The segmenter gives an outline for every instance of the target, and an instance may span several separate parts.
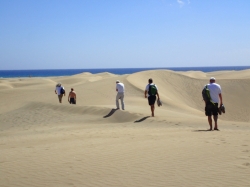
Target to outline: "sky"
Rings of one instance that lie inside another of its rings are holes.
[[[139,68],[162,67],[232,66],[250,66],[250,0],[244,0],[126,0],[0,0],[0,70],[45,69],[77,69],[100,68]]]

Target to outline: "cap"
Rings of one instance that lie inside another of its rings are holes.
[[[217,80],[213,77],[211,77],[210,80],[215,80],[213,81]]]
[[[116,83],[119,83],[121,81],[117,80],[116,79]]]

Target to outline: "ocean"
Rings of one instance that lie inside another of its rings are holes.
[[[207,72],[220,71],[241,70],[250,69],[250,66],[221,66],[216,67],[173,67],[151,68],[122,68],[92,69],[55,69],[33,70],[0,70],[0,78],[8,78],[29,77],[42,77],[63,76],[69,76],[85,72],[89,72],[93,74],[105,72],[109,72],[109,73],[121,75],[126,74],[130,74],[142,71],[151,70],[163,69],[167,70],[180,71],[198,71]]]

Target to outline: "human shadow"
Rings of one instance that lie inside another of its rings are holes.
[[[113,109],[109,112],[110,113],[105,116],[102,117],[105,118],[109,117],[114,114],[116,110],[120,110],[118,109]]]
[[[213,130],[208,129],[206,130],[193,130],[193,132],[208,132]]]
[[[134,121],[134,123],[142,122],[143,121],[150,117],[151,116],[147,116],[145,117],[144,117],[138,120]]]

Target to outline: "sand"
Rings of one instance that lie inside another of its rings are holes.
[[[154,70],[125,75],[116,75],[104,72],[99,74],[84,73],[72,76],[61,77],[0,79],[0,187],[58,187],[74,186],[79,187],[143,187],[190,186],[233,187],[238,186],[245,187],[250,186],[250,76],[250,70],[238,71],[225,71],[205,73],[196,71],[182,72],[177,72],[166,70]],[[221,85],[226,113],[219,116],[219,131],[206,131],[209,127],[204,111],[204,103],[201,96],[201,90],[211,76],[216,77],[216,82]],[[156,106],[155,117],[150,117],[150,109],[144,96],[144,91],[147,81],[151,76],[158,87],[163,106],[159,107]],[[62,83],[68,93],[71,87],[75,89],[77,96],[77,105],[69,105],[66,96],[61,105],[58,101],[57,96],[54,92],[55,86],[58,81]],[[126,86],[125,100],[125,110],[115,110],[115,82],[118,78]]]

